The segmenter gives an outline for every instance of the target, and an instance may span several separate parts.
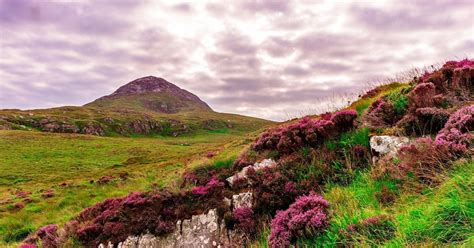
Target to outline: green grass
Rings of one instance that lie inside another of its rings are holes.
[[[12,245],[21,240],[29,233],[44,225],[53,223],[63,224],[78,214],[81,210],[107,198],[124,196],[133,191],[144,191],[169,186],[172,191],[177,189],[175,182],[185,170],[203,164],[212,164],[216,169],[230,166],[240,150],[252,140],[254,136],[247,136],[245,132],[231,131],[225,132],[201,131],[196,134],[182,137],[146,137],[136,138],[114,137],[103,137],[69,134],[57,134],[21,131],[0,131],[0,246],[8,244]],[[34,201],[21,210],[14,210],[12,205],[23,200],[15,196],[16,191],[32,191],[30,198]],[[114,180],[105,186],[94,183],[102,176],[114,176]],[[47,199],[41,198],[41,190],[54,189],[55,197]],[[205,158],[209,151],[218,154],[211,159]],[[120,174],[128,174],[128,180],[120,180]]]
[[[393,104],[394,108],[396,114],[403,114],[408,106],[408,97],[400,92],[394,91],[396,92],[391,92],[391,93],[387,95],[387,99]]]
[[[348,186],[330,185],[323,195],[331,204],[332,216],[330,227],[324,234],[309,238],[303,238],[298,241],[299,247],[333,247],[340,244],[339,230],[344,229],[350,224],[375,215],[384,214],[392,217],[396,228],[395,237],[383,244],[384,247],[444,247],[461,246],[468,247],[473,244],[474,230],[474,161],[458,163],[456,170],[448,176],[446,181],[437,188],[425,190],[424,195],[410,192],[403,192],[393,205],[383,206],[376,200],[375,193],[380,191],[383,185],[396,190],[396,183],[389,181],[373,181],[366,172],[358,174],[352,183]],[[355,246],[366,247],[375,246],[375,242],[366,237]]]

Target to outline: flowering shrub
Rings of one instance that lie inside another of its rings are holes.
[[[433,83],[436,87],[436,91],[440,93],[446,94],[451,101],[464,100],[472,99],[472,95],[470,96],[472,92],[472,72],[474,69],[474,60],[465,59],[460,61],[450,61],[446,62],[440,70],[435,71],[431,73],[425,73],[420,79],[422,83]]]
[[[342,244],[349,246],[364,237],[369,239],[377,244],[381,244],[385,241],[390,239],[394,237],[396,229],[395,226],[390,218],[384,215],[380,215],[376,216],[373,216],[366,219],[360,221],[354,224],[349,225],[346,230],[341,230]]]
[[[289,125],[268,130],[261,135],[254,144],[253,148],[258,151],[265,150],[276,150],[281,153],[286,154],[297,151],[300,147],[305,146],[313,147],[323,142],[324,138],[328,138],[350,129],[354,127],[354,122],[357,117],[357,112],[353,110],[344,110],[331,114],[326,114],[321,116],[321,119],[315,120],[308,117],[302,118],[298,122]]]
[[[371,104],[368,110],[366,117],[367,120],[372,127],[385,127],[393,125],[398,119],[395,113],[395,110],[392,104],[387,101],[383,98],[379,98],[378,100]]]
[[[387,176],[391,178],[407,182],[412,180],[427,185],[432,185],[440,183],[442,179],[439,174],[449,168],[449,161],[452,161],[456,156],[448,146],[436,144],[431,138],[419,138],[413,144],[402,146],[399,151],[398,156],[398,162],[396,163],[391,159],[382,159],[372,171],[372,175],[376,178],[384,177]]]
[[[205,196],[209,194],[216,193],[217,193],[223,189],[224,185],[224,183],[219,181],[216,177],[214,177],[204,186],[197,186],[192,189],[192,194],[200,196]]]
[[[253,193],[255,201],[254,206],[256,213],[273,215],[278,210],[287,208],[294,200],[300,192],[294,185],[287,184],[292,181],[288,176],[276,170],[268,169],[264,169],[257,174],[254,169],[248,169],[247,175],[251,182],[253,189]]]
[[[58,229],[57,225],[51,224],[38,229],[37,235],[41,240],[42,247],[49,248],[55,248],[59,247],[60,243],[59,240]]]
[[[250,234],[255,232],[256,226],[255,218],[254,213],[252,209],[247,207],[240,207],[242,208],[237,208],[233,210],[233,217],[235,221],[235,228],[243,233]]]
[[[126,197],[109,199],[83,210],[78,217],[67,224],[67,235],[74,236],[85,246],[96,246],[100,243],[106,243],[109,241],[113,243],[122,242],[130,235],[148,232],[154,235],[158,236],[173,232],[177,219],[186,219],[203,211],[222,205],[223,197],[223,188],[224,184],[215,178],[213,178],[201,189],[197,189],[176,193],[172,193],[164,191],[142,193],[136,192],[131,193]]]
[[[435,85],[432,83],[419,83],[408,95],[410,107],[410,108],[414,110],[418,108],[431,107],[435,104],[434,103],[433,99],[436,94]]]
[[[415,112],[404,116],[402,120],[400,120],[396,125],[404,130],[406,135],[419,135],[436,134],[443,128],[449,117],[449,113],[445,110],[433,107],[417,108]]]
[[[278,212],[272,221],[271,226],[271,233],[268,240],[270,247],[274,248],[289,247],[292,242],[299,237],[307,235],[313,235],[324,230],[327,226],[329,222],[328,212],[329,204],[325,199],[313,193],[308,195],[299,197],[287,210]]]
[[[454,151],[459,152],[465,152],[470,145],[472,141],[472,135],[470,132],[474,130],[474,105],[470,105],[460,109],[451,115],[443,128],[436,137],[436,144],[441,145],[445,145],[449,147]]]

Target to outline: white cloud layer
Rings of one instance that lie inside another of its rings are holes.
[[[139,77],[150,75],[162,77],[196,94],[218,111],[237,113],[276,120],[317,112],[344,101],[335,96],[359,92],[372,80],[391,76],[414,67],[421,67],[451,59],[471,58],[474,50],[474,4],[469,0],[365,1],[196,1],[185,2],[159,1],[109,0],[90,1],[2,0],[0,6],[0,108],[40,108],[64,105],[81,105],[110,93],[120,86]]]

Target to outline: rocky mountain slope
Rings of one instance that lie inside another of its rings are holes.
[[[45,247],[71,246],[100,247],[184,247],[192,240],[190,247],[300,247],[431,247],[472,246],[474,216],[472,197],[474,166],[473,157],[474,131],[474,61],[466,59],[461,61],[449,61],[438,70],[421,75],[408,82],[395,83],[373,89],[345,109],[316,116],[310,116],[264,130],[246,150],[242,151],[234,163],[227,166],[206,165],[188,170],[178,182],[180,189],[171,188],[131,193],[127,197],[112,198],[87,208],[64,225],[48,225],[31,234],[24,242],[24,247],[41,244]]]
[[[166,113],[177,113],[181,111],[212,111],[212,109],[203,101],[195,95],[178,87],[162,78],[151,76],[141,78],[137,79],[123,86],[122,86],[110,95],[102,97],[83,106],[89,107],[112,108],[120,109],[121,108],[142,110]]]
[[[270,121],[238,115],[214,112],[209,106],[195,95],[161,78],[149,76],[132,81],[121,87],[110,95],[102,97],[81,107],[62,107],[49,109],[29,110],[0,110],[0,129],[31,130],[60,133],[77,133],[104,136],[162,135],[167,136],[175,136],[192,133],[202,130],[256,130],[271,123]]]

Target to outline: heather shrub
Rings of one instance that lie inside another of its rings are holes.
[[[472,99],[473,85],[473,80],[474,60],[465,59],[457,62],[455,61],[450,61],[446,62],[440,70],[435,71],[431,73],[425,73],[421,78],[421,83],[432,83],[436,87],[436,91],[443,94],[452,102],[463,101],[467,100]]]
[[[398,154],[398,160],[395,161],[388,156],[380,160],[376,166],[372,171],[372,176],[376,178],[387,177],[407,182],[411,181],[424,184],[425,185],[434,185],[439,183],[443,180],[439,176],[449,168],[449,162],[456,158],[456,155],[446,145],[438,145],[430,138],[418,138],[414,144],[406,145],[401,147]]]
[[[182,177],[182,181],[181,188],[189,185],[205,185],[213,178],[217,178],[223,180],[231,175],[235,172],[232,166],[234,162],[233,158],[228,160],[215,160],[212,164],[198,167],[190,171],[185,172]]]
[[[462,108],[457,111],[450,116],[444,127],[438,134],[436,137],[436,144],[441,145],[445,145],[457,152],[465,152],[469,148],[472,141],[473,136],[470,132],[474,130],[474,105],[470,105]]]
[[[75,236],[84,246],[96,246],[100,243],[105,243],[109,242],[116,243],[123,241],[131,234],[138,234],[148,232],[154,235],[159,236],[172,232],[178,219],[185,219],[189,218],[193,215],[202,213],[202,212],[222,205],[223,197],[223,188],[224,184],[214,177],[204,186],[196,186],[193,190],[176,193],[171,193],[166,191],[162,191],[142,193],[135,192],[130,194],[126,197],[110,199],[104,201],[86,209],[76,218],[69,223],[74,222],[68,232],[68,236]]]
[[[419,108],[415,110],[415,112],[404,116],[403,119],[398,122],[397,126],[403,129],[406,135],[421,135],[436,134],[443,128],[449,117],[449,113],[442,109],[431,107],[427,107],[425,108]]]
[[[216,194],[220,193],[223,189],[224,187],[224,183],[219,181],[216,177],[212,177],[210,181],[204,186],[197,186],[195,187],[191,190],[192,194],[199,196],[206,196],[212,194]]]
[[[253,149],[257,151],[268,150],[276,150],[280,154],[288,154],[298,151],[302,146],[314,147],[322,143],[326,139],[334,136],[351,129],[355,126],[355,120],[357,117],[357,112],[354,110],[345,110],[330,114],[323,114],[320,119],[314,120],[308,117],[302,118],[298,122],[283,126],[267,130],[259,137],[253,145]]]
[[[294,203],[285,211],[279,211],[276,215],[271,224],[271,233],[268,240],[270,247],[275,248],[287,247],[299,237],[314,235],[323,231],[329,225],[329,203],[320,196],[313,193],[309,195],[298,197]]]
[[[43,227],[38,230],[37,235],[41,241],[42,247],[47,248],[56,248],[60,246],[58,231],[58,229],[57,225],[52,224]]]
[[[247,173],[248,178],[249,178],[253,188],[253,193],[255,201],[254,205],[254,209],[257,214],[264,214],[273,215],[278,210],[287,208],[294,200],[296,196],[300,194],[299,189],[296,188],[293,181],[286,175],[275,169],[266,169],[256,172],[251,168]]]
[[[378,100],[371,104],[365,117],[370,126],[374,128],[391,126],[398,121],[398,117],[396,116],[394,106],[389,102],[382,98],[379,98]]]
[[[436,93],[435,85],[432,83],[420,83],[408,94],[409,104],[409,105],[412,110],[416,110],[417,108],[432,107],[434,104],[434,100],[433,100]]]
[[[242,208],[237,208],[233,210],[233,218],[235,222],[234,223],[234,228],[243,233],[251,237],[253,232],[254,234],[256,230],[256,223],[254,213],[252,209],[247,207],[240,207]]]
[[[352,246],[361,241],[367,239],[376,244],[381,245],[386,241],[392,239],[395,235],[396,228],[394,224],[390,218],[384,215],[379,215],[377,216],[373,216],[360,221],[354,224],[350,224],[346,229],[341,231],[341,243],[345,246]]]

